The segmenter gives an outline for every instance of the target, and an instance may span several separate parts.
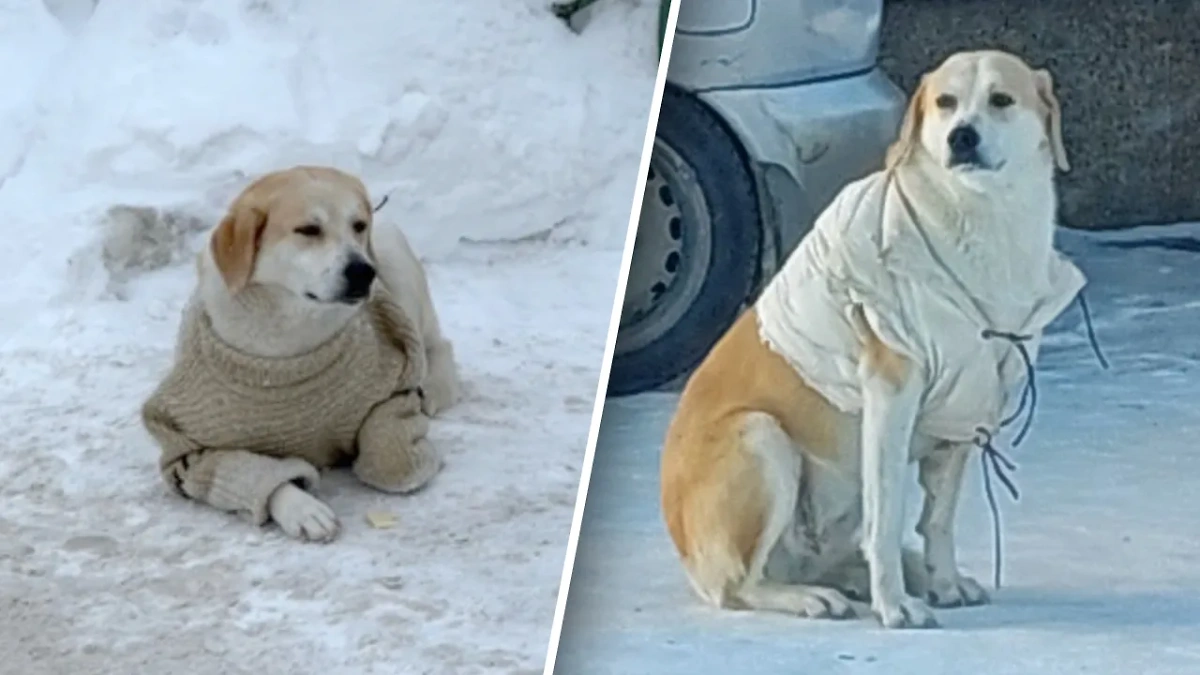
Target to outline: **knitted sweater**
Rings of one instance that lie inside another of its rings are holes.
[[[879,172],[847,186],[834,200],[756,303],[760,337],[828,400],[845,412],[858,413],[863,405],[857,362],[863,338],[855,319],[857,307],[873,332],[889,347],[916,364],[927,385],[916,429],[940,440],[967,442],[975,440],[977,427],[995,433],[1011,394],[1027,374],[1017,348],[1009,340],[996,338],[989,330],[1029,336],[1025,345],[1032,361],[1036,359],[1042,329],[1072,301],[1084,284],[1083,273],[1051,248],[1043,260],[1029,259],[1020,279],[988,278],[996,273],[966,259],[946,236],[932,237],[931,229],[949,225],[926,223],[907,195],[926,186],[905,184],[911,178],[890,172]]]
[[[315,487],[319,469],[352,461],[357,454],[356,438],[367,416],[380,404],[396,397],[417,398],[416,389],[424,374],[423,354],[417,333],[400,308],[380,290],[337,336],[307,354],[284,358],[259,357],[240,352],[220,340],[200,302],[194,299],[184,311],[173,368],[142,408],[144,425],[161,447],[160,467],[166,482],[178,492],[226,510],[248,512],[259,525],[267,520],[267,503],[272,492],[285,482],[296,481],[304,487]],[[419,404],[404,407],[419,415]]]

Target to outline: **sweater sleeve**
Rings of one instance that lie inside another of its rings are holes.
[[[307,490],[315,489],[319,481],[319,472],[311,463],[299,458],[276,458],[243,450],[229,449],[215,450],[202,447],[182,433],[159,397],[155,395],[144,405],[142,415],[145,426],[162,448],[160,468],[164,480],[177,494],[206,503],[220,510],[247,514],[256,525],[265,524],[270,517],[268,505],[270,497],[279,486],[291,482]]]
[[[398,394],[374,407],[367,416],[358,433],[357,442],[359,453],[353,467],[354,474],[364,483],[382,491],[394,493],[407,493],[419,489],[431,480],[442,468],[442,459],[426,438],[430,420],[421,411],[421,400],[415,392]]]

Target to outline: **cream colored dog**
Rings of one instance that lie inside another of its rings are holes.
[[[441,460],[424,439],[427,419],[458,400],[459,386],[452,346],[442,335],[422,265],[395,223],[374,223],[372,206],[364,184],[353,176],[331,168],[302,166],[265,175],[242,191],[199,258],[199,284],[185,315],[173,370],[142,410],[146,426],[163,448],[163,477],[181,494],[229,511],[247,512],[259,524],[270,518],[293,537],[327,542],[340,528],[333,511],[314,494],[319,470],[352,460],[356,475],[369,485],[390,492],[407,492],[421,487],[441,468]]]
[[[428,372],[424,385],[423,409],[431,416],[456,402],[460,393],[452,344],[443,337],[423,266],[396,222],[376,222],[366,189],[360,180],[332,167],[301,166],[265,175],[247,187],[235,201],[231,215],[213,232],[211,244],[200,255],[199,291],[219,333],[230,344],[253,354],[271,357],[294,355],[324,343],[357,313],[376,276],[416,326],[426,352]],[[240,291],[252,284],[277,290],[285,307],[278,315],[264,316],[235,302]],[[256,240],[249,240],[235,227],[241,210],[258,210],[265,215]]]
[[[1060,114],[1050,75],[1002,52],[957,53],[921,80],[883,170],[845,187],[756,302],[720,340],[688,382],[665,440],[661,483],[664,517],[694,590],[717,607],[780,611],[813,617],[848,617],[869,607],[885,627],[935,627],[931,605],[947,607],[985,603],[989,595],[957,565],[953,527],[965,462],[978,443],[998,432],[1009,397],[1026,376],[1021,347],[1035,360],[1042,328],[1071,302],[1085,282],[1081,273],[1053,249],[1056,204],[1053,170],[1069,168],[1060,133]],[[916,530],[925,538],[923,554],[903,548],[907,465],[917,461],[925,504]]]

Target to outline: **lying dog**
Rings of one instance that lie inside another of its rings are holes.
[[[1027,373],[1015,340],[1035,359],[1042,329],[1073,300],[1085,282],[1082,273],[1053,249],[1056,204],[1053,171],[1069,169],[1060,133],[1060,113],[1049,72],[1032,70],[1015,56],[993,51],[955,54],[921,80],[883,170],[849,185],[834,200],[759,299],[724,335],[687,383],[664,444],[661,495],[666,523],[693,587],[704,599],[720,607],[779,611],[814,617],[847,617],[867,609],[851,598],[865,599],[885,627],[925,627],[937,625],[930,607],[987,603],[986,590],[958,569],[952,527],[966,460],[981,437],[997,432],[1009,396]],[[925,505],[916,529],[925,537],[923,554],[902,547],[908,463],[917,461]]]
[[[260,177],[238,196],[198,260],[199,282],[183,318],[172,371],[143,406],[143,423],[162,448],[160,466],[165,480],[178,493],[227,511],[245,512],[259,525],[271,518],[291,537],[328,542],[340,528],[333,511],[313,495],[321,469],[350,462],[361,481],[387,492],[408,492],[423,486],[440,470],[441,460],[425,438],[429,418],[458,398],[458,378],[451,344],[442,336],[423,268],[397,226],[374,223],[366,187],[356,178],[332,168],[298,167]]]

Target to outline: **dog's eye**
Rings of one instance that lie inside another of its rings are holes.
[[[318,237],[323,233],[320,225],[310,224],[298,227],[294,231],[298,234],[308,237]]]
[[[989,100],[990,105],[996,108],[1001,109],[1009,107],[1014,103],[1014,99],[1008,94],[1000,92],[995,92],[990,95]]]
[[[942,94],[936,98],[935,103],[939,109],[946,110],[950,110],[956,107],[957,103],[957,99],[955,96],[948,94]]]
[[[362,220],[356,220],[352,225],[354,232],[359,233],[364,232],[367,228],[367,223]]]

